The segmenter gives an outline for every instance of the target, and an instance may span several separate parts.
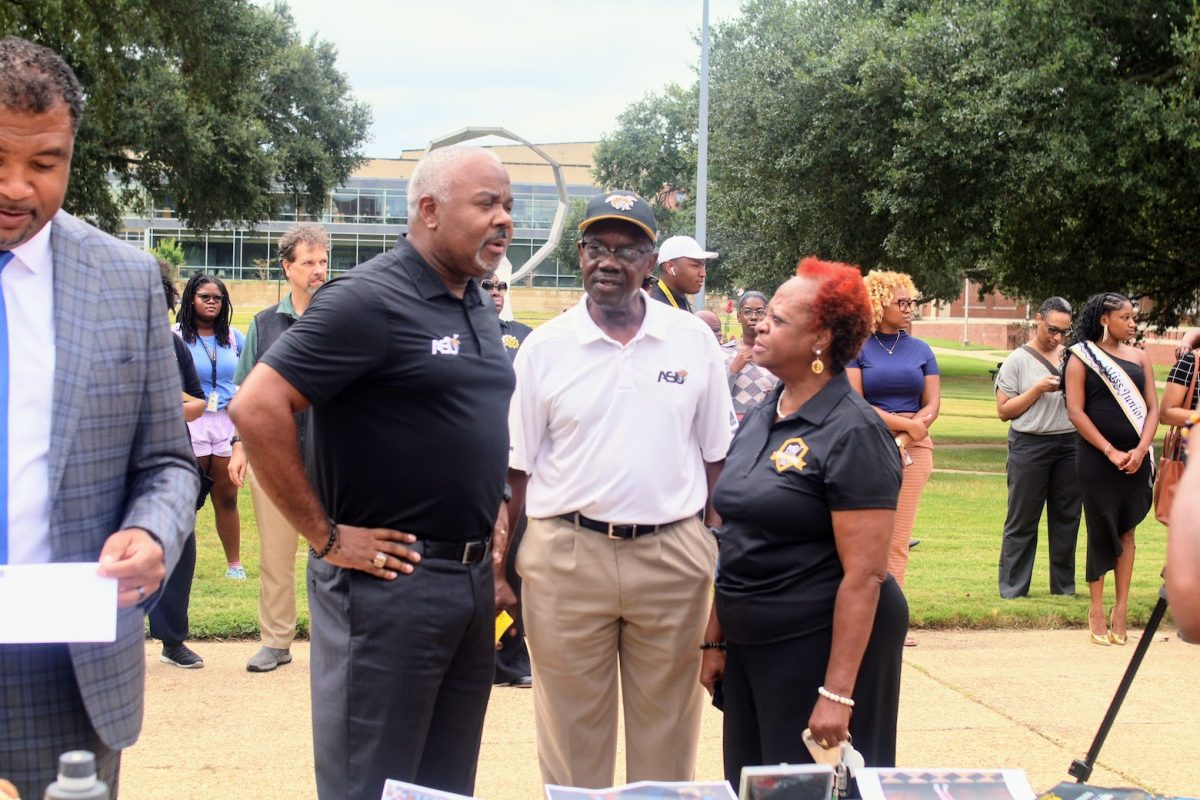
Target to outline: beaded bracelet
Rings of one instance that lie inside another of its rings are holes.
[[[855,701],[851,698],[834,693],[828,690],[823,686],[819,686],[817,691],[820,696],[833,702],[850,707],[855,707]]]
[[[317,560],[323,560],[331,551],[337,542],[338,538],[337,524],[330,517],[328,520],[330,528],[327,542],[320,552],[316,551],[310,544],[309,548],[310,552]]]
[[[713,642],[704,642],[699,646],[701,650],[708,650],[712,649],[727,650],[727,643],[723,641],[715,641]]]

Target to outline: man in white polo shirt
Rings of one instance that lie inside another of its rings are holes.
[[[530,333],[516,357],[517,386],[510,409],[510,530],[526,506],[530,521],[517,557],[527,641],[533,662],[536,731],[544,782],[594,788],[612,785],[616,747],[618,676],[623,697],[627,780],[690,780],[694,773],[703,695],[698,683],[702,638],[718,544],[705,522],[716,519],[709,501],[735,426],[722,355],[711,331],[699,319],[650,300],[640,287],[655,263],[655,220],[646,201],[627,191],[595,196],[588,204],[578,249],[586,295],[578,305]]]

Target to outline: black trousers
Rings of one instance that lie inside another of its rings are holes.
[[[494,669],[494,585],[490,556],[471,566],[444,559],[425,558],[408,574],[387,582],[360,571],[342,569],[310,557],[307,571],[311,620],[312,723],[317,789],[320,800],[378,800],[389,778],[465,795],[473,795],[478,755]]]
[[[32,644],[27,645],[0,645],[0,776],[12,781],[23,798],[41,798],[47,786],[56,779],[59,755],[70,750],[88,750],[95,754],[98,778],[109,785],[111,797],[116,799],[121,751],[108,748],[94,730],[80,694],[67,644]]]
[[[998,588],[1002,598],[1026,597],[1030,588],[1038,541],[1038,528],[1044,506],[1046,510],[1049,544],[1049,589],[1051,594],[1070,595],[1075,593],[1075,555],[1082,503],[1082,495],[1075,464],[1076,434],[1036,435],[1010,430],[1008,440],[1007,480],[1008,488],[1008,510],[1004,528],[999,564]]]
[[[520,604],[521,588],[521,579],[515,567],[516,556],[527,525],[527,516],[522,516],[509,543],[506,558],[506,578],[518,599],[518,605],[514,615],[516,634],[511,636],[507,635],[502,638],[496,654],[494,683],[498,685],[511,683],[524,677],[531,676],[531,663],[525,641],[525,634]]]
[[[194,531],[184,542],[180,558],[175,568],[168,578],[158,601],[148,614],[150,635],[162,641],[164,645],[180,645],[187,639],[189,634],[188,614],[196,561],[196,544]]]
[[[724,697],[723,745],[725,776],[732,786],[739,786],[742,767],[784,763],[799,764],[814,763],[801,738],[818,698],[817,688],[823,684],[831,651],[832,626],[807,635],[761,645],[741,645],[729,640],[723,686]],[[903,593],[890,575],[882,586],[872,631],[852,693],[856,703],[849,727],[854,747],[861,752],[868,767],[895,767],[895,760],[903,642],[908,630],[908,608]]]

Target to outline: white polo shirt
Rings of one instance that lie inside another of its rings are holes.
[[[706,505],[707,489],[704,462],[723,461],[736,426],[721,350],[708,327],[694,316],[645,298],[646,314],[638,333],[624,346],[604,333],[588,315],[586,296],[576,306],[530,333],[515,359],[516,387],[510,408],[511,467],[530,474],[525,504],[529,516],[545,518],[578,511],[593,519],[616,523],[663,524],[696,514]]]

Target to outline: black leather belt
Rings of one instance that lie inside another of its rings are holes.
[[[605,534],[611,539],[635,539],[641,536],[650,535],[694,517],[689,517],[663,524],[617,524],[595,520],[576,512],[561,515],[557,517],[579,527]]]
[[[446,542],[427,540],[419,540],[412,546],[427,558],[454,560],[466,565],[475,564],[482,560],[488,555],[490,548],[490,537],[481,540],[462,542]]]

